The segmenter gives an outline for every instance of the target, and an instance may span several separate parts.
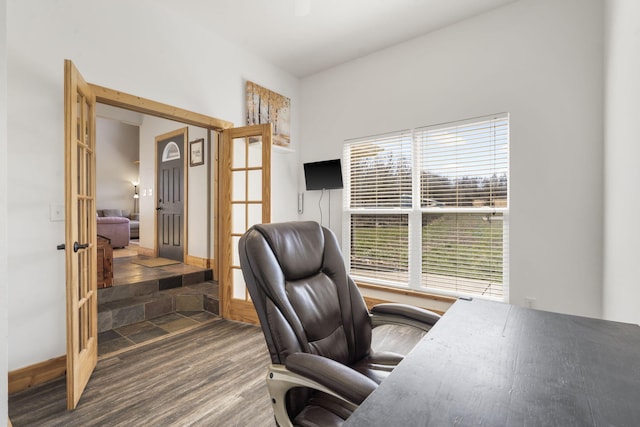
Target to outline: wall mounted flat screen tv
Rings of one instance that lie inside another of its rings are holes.
[[[343,189],[343,184],[340,159],[323,161],[303,164],[304,169],[306,186],[306,190]]]

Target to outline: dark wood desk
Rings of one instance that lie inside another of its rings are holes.
[[[640,326],[540,311],[480,300],[468,301],[460,300],[454,304],[437,324],[394,371],[345,423],[343,427],[404,426],[640,426]]]

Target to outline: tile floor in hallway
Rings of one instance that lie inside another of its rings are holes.
[[[218,316],[205,310],[195,311],[178,311],[136,323],[105,331],[98,334],[98,355],[102,356],[116,352],[172,334],[188,330],[219,318]],[[141,285],[145,282],[164,280],[179,276],[183,276],[182,283],[183,287],[189,285],[194,289],[205,289],[210,291],[212,286],[217,294],[217,285],[212,285],[211,270],[180,263],[151,268],[136,264],[132,260],[151,258],[137,255],[137,242],[124,249],[115,249],[113,262],[114,270],[114,288],[127,287],[132,284],[137,284]],[[169,293],[179,293],[181,288],[170,289]],[[183,304],[184,308],[190,310],[192,306]],[[207,282],[199,284],[203,279]],[[120,294],[126,293],[119,289]]]
[[[113,285],[117,286],[157,279],[205,271],[206,269],[181,263],[151,268],[131,262],[140,259],[150,259],[151,257],[136,255],[135,256],[119,257],[114,256],[113,265],[113,277],[114,281]]]
[[[119,328],[103,332],[98,335],[98,354],[101,356],[128,348],[173,333],[185,331],[204,323],[212,321],[219,318],[219,317],[206,311],[175,312],[171,313],[152,319],[136,323]]]

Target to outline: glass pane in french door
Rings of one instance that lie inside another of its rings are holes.
[[[90,102],[85,96],[78,94],[77,102],[77,124],[76,142],[77,164],[76,172],[77,178],[77,184],[75,197],[76,203],[77,219],[76,223],[77,227],[76,241],[82,244],[85,248],[74,250],[77,254],[78,328],[78,351],[83,352],[89,347],[89,340],[93,337],[94,324],[91,311],[92,297],[92,285],[95,251],[95,247],[90,244],[92,235],[94,234],[92,216],[95,212],[94,205],[92,170],[94,159],[94,142],[92,137],[93,133],[91,125],[92,109]]]
[[[249,299],[239,263],[238,247],[237,243],[239,239],[251,226],[262,222],[263,185],[262,150],[262,144],[261,137],[252,136],[233,139],[231,182],[231,217],[232,255],[232,276],[233,284],[232,295],[234,299],[250,300]]]

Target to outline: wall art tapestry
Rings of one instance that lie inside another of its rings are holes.
[[[274,144],[279,146],[288,147],[290,143],[290,99],[267,89],[248,80],[246,86],[247,118],[247,124],[250,125],[268,123],[272,123],[273,127],[273,135],[272,140]]]

